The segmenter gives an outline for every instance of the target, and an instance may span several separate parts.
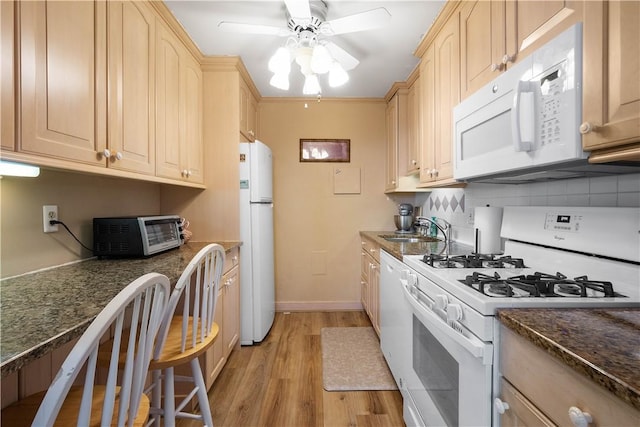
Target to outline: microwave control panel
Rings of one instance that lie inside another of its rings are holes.
[[[561,110],[563,107],[563,93],[566,86],[566,74],[561,64],[551,71],[546,73],[540,80],[541,103],[540,108],[541,117],[539,130],[540,134],[540,142],[544,145],[546,144],[559,143],[561,139]]]

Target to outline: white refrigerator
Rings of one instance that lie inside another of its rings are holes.
[[[272,177],[272,154],[270,148],[262,142],[257,141],[252,143],[240,143],[240,237],[242,244],[240,251],[240,300],[241,332],[240,341],[242,345],[251,345],[264,339],[273,324],[275,312],[273,206]]]

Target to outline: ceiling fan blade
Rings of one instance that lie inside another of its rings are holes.
[[[391,16],[385,8],[381,7],[364,12],[358,13],[333,20],[325,22],[323,25],[322,31],[327,34],[332,35],[369,30],[382,27],[388,24],[391,18]]]
[[[291,33],[290,30],[279,27],[263,25],[231,22],[222,21],[218,25],[219,29],[226,32],[232,32],[250,34],[272,35],[277,36],[286,36]]]
[[[291,17],[295,19],[300,19],[309,20],[311,17],[310,7],[309,4],[309,0],[283,0]]]
[[[350,70],[354,68],[359,64],[359,60],[354,57],[343,49],[332,42],[327,42],[324,44],[330,54],[344,69],[346,71]]]

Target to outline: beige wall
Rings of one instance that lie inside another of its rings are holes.
[[[85,245],[92,247],[92,218],[100,216],[112,216],[158,214],[160,207],[160,193],[158,184],[49,170],[42,170],[38,178],[29,178],[2,177],[0,181],[1,217],[0,215],[1,248],[0,259],[1,277],[8,277],[30,271],[91,257],[91,253],[83,249],[61,225],[58,232],[45,234],[42,228],[42,205],[58,205],[60,220],[64,222]]]
[[[385,174],[385,103],[377,100],[323,100],[319,103],[312,100],[285,100],[268,98],[261,101],[259,109],[260,119],[259,138],[272,148],[274,161],[274,201],[276,284],[276,310],[288,310],[360,308],[360,230],[394,229],[393,218],[397,205],[383,194]],[[299,142],[300,138],[334,138],[351,140],[351,162],[347,164],[333,163],[299,163]],[[361,194],[333,194],[333,167],[361,168]]]

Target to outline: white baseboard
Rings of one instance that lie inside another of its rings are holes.
[[[313,311],[346,311],[363,310],[363,307],[360,301],[312,301],[308,302],[298,301],[291,301],[287,302],[275,302],[275,308],[277,312]]]

